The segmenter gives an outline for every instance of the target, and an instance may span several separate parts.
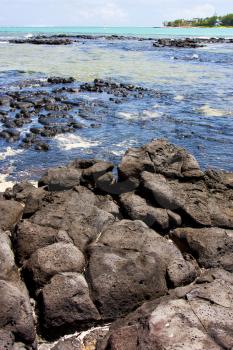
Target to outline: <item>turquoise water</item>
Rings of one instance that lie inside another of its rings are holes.
[[[27,34],[31,33],[33,34],[46,33],[44,34],[61,33],[91,34],[108,34],[140,36],[149,37],[173,37],[177,36],[182,37],[196,36],[201,37],[233,37],[233,28],[167,28],[163,27],[159,28],[147,27],[0,27],[0,31],[1,35],[3,34],[15,36]]]
[[[233,43],[211,44],[197,49],[153,48],[153,41],[99,39],[91,40],[79,39],[71,45],[64,46],[34,45],[27,44],[19,45],[7,42],[7,37],[19,37],[31,35],[35,33],[81,33],[110,34],[172,37],[177,36],[233,36],[233,29],[222,29],[147,28],[59,28],[0,28],[0,94],[15,91],[40,91],[40,86],[29,85],[22,89],[20,84],[26,80],[37,79],[45,80],[49,76],[73,76],[77,81],[74,85],[76,92],[66,97],[70,99],[82,99],[91,105],[99,101],[103,104],[101,108],[91,110],[92,121],[87,121],[78,110],[74,112],[76,117],[85,127],[72,134],[58,135],[47,140],[51,150],[46,153],[20,148],[20,142],[9,143],[0,138],[0,189],[3,182],[38,178],[45,168],[65,164],[75,158],[86,157],[108,159],[113,161],[117,164],[128,147],[140,146],[154,138],[166,138],[171,142],[186,148],[193,154],[204,168],[219,168],[232,171],[233,137]],[[78,93],[80,83],[92,81],[96,78],[109,79],[121,83],[130,83],[156,90],[162,94],[157,97],[146,98],[124,101],[119,105],[111,102],[110,97],[100,94]],[[22,138],[30,129],[31,125],[26,124],[20,132]],[[89,124],[93,122],[99,124],[99,128],[91,128]],[[9,109],[9,114],[13,119],[15,111]],[[32,116],[33,123],[37,123],[37,116]],[[0,120],[0,131],[4,128]]]

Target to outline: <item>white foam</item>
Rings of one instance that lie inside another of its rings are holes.
[[[119,156],[124,155],[125,151],[126,150],[118,150],[120,151],[115,150],[110,152],[112,153],[112,154],[116,156]]]
[[[15,183],[11,181],[8,181],[6,180],[8,176],[8,174],[0,174],[0,192],[4,192],[7,188],[12,187],[13,187]]]
[[[100,145],[99,144],[99,142],[95,141],[88,140],[77,135],[73,134],[68,134],[64,135],[57,135],[55,138],[60,148],[66,150],[70,150],[80,148],[89,148]]]
[[[219,117],[229,115],[229,112],[219,109],[216,109],[209,106],[209,104],[206,104],[202,106],[199,110],[199,112],[203,113],[206,116],[214,116]]]
[[[76,348],[75,343],[75,339],[77,342],[77,348],[78,350],[80,344],[81,346],[81,348],[84,349],[93,349],[93,345],[90,345],[86,347],[86,345],[84,345],[84,340],[86,336],[97,330],[102,330],[108,332],[110,327],[110,324],[108,324],[104,326],[90,328],[89,330],[81,332],[75,332],[74,334],[66,335],[61,338],[53,343],[45,343],[39,344],[38,349],[39,350],[49,350],[53,348],[59,341],[64,340],[72,339],[74,344],[75,349]]]
[[[1,174],[0,172],[0,192],[4,192],[7,188],[11,188],[18,182],[12,181],[7,180],[7,177],[10,175],[8,174]],[[38,182],[33,180],[29,180],[31,181],[27,181],[29,182],[34,186],[37,188],[38,186]]]
[[[22,149],[20,149],[16,150],[11,147],[7,147],[6,149],[1,152],[0,153],[0,160],[4,160],[8,157],[12,157],[25,151]]]
[[[160,115],[160,113],[155,111],[147,110],[143,110],[143,112],[142,113],[138,113],[134,112],[135,113],[125,112],[119,112],[118,116],[119,115],[122,119],[123,118],[127,120],[142,120],[155,119],[159,117]]]
[[[180,101],[184,100],[185,97],[182,95],[176,95],[174,98],[175,101]]]
[[[197,54],[193,54],[191,58],[194,59],[199,59],[199,55]]]
[[[24,38],[28,38],[26,39],[31,38],[33,37],[33,34],[30,33],[24,36],[26,37]]]
[[[160,115],[160,113],[158,112],[146,110],[144,110],[143,113],[143,118],[146,119],[155,119],[159,117]]]

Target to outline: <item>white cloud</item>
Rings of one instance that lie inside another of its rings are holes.
[[[207,4],[209,3],[201,5],[185,8],[176,13],[175,16],[177,18],[183,18],[188,19],[193,18],[197,18],[201,17],[202,18],[212,16],[216,11],[216,7],[211,4]]]
[[[98,21],[104,25],[110,25],[125,24],[127,21],[128,17],[126,11],[125,11],[118,5],[114,2],[104,1],[106,2],[100,3],[102,4],[94,5],[92,3],[92,6],[88,8],[84,5],[83,8],[79,8],[78,12],[80,17],[85,20],[92,22]]]

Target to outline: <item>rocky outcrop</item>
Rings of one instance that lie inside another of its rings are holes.
[[[0,326],[0,341],[1,349],[11,350],[20,348],[20,343],[22,343],[22,349],[24,345],[29,349],[36,349],[36,339],[35,324],[30,303],[28,292],[24,284],[21,280],[18,270],[15,264],[15,260],[11,245],[10,235],[9,231],[4,232],[0,230],[0,303],[1,307]]]
[[[175,39],[167,38],[155,39],[151,37],[146,38],[144,37],[116,35],[100,35],[72,34],[55,34],[53,35],[40,35],[34,36],[30,38],[10,39],[9,42],[15,44],[24,44],[47,45],[68,45],[74,43],[84,42],[88,40],[106,40],[115,42],[118,41],[144,41],[153,42],[154,47],[164,47],[187,48],[196,48],[204,46],[208,44],[228,43],[232,43],[233,41],[232,39],[224,38],[221,37],[217,38],[216,37],[210,38],[187,38]]]
[[[72,41],[70,39],[66,38],[51,38],[47,37],[49,38],[38,38],[20,39],[12,39],[8,42],[15,44],[26,44],[43,45],[68,45],[72,44]]]
[[[92,83],[81,84],[72,77],[63,77],[51,76],[46,79],[36,80],[31,79],[15,83],[4,89],[4,94],[0,94],[0,139],[3,139],[3,144],[14,143],[25,149],[32,148],[37,151],[46,152],[50,150],[53,143],[51,139],[61,134],[70,133],[78,134],[80,129],[87,128],[97,128],[101,127],[101,121],[108,117],[117,106],[124,103],[130,99],[140,99],[150,97],[158,98],[163,94],[153,89],[148,89],[130,84],[120,83],[110,80],[95,79]],[[93,169],[88,169],[89,172],[101,174],[100,166],[107,166],[110,172],[112,169],[112,165],[102,163],[102,165],[98,162]],[[95,95],[93,99],[85,98],[86,93],[92,93]],[[106,93],[109,95],[99,99],[95,92],[99,94]],[[25,132],[25,126],[27,126],[27,132]]]
[[[200,41],[197,39],[196,38],[192,39],[191,38],[188,38],[184,39],[159,39],[153,43],[153,46],[156,47],[166,47],[185,48],[195,48],[202,47],[204,46],[202,41]]]
[[[162,39],[158,39],[153,42],[153,46],[157,48],[165,47],[184,48],[192,48],[190,49],[206,46],[207,44],[228,43],[233,43],[232,39],[218,38],[186,38],[178,39],[164,38],[160,38]]]
[[[37,332],[45,340],[39,349],[73,349],[75,343],[79,349],[133,349],[229,349],[233,346],[232,303],[233,266],[232,261],[233,237],[232,229],[233,215],[233,175],[229,173],[208,170],[203,173],[195,158],[181,148],[170,144],[164,140],[155,140],[143,147],[128,150],[118,167],[118,179],[114,178],[113,163],[94,159],[76,159],[66,166],[48,170],[39,181],[39,189],[28,183],[18,184],[4,193],[0,202],[1,217],[0,252],[0,288],[2,292],[0,332],[0,341],[6,349],[17,349],[15,343],[23,343],[22,348],[34,349],[36,345],[32,306],[22,278],[36,304]],[[51,345],[45,341],[57,340],[64,335],[89,329],[110,322],[112,324],[108,333],[95,334],[85,346],[82,335],[65,338]],[[23,275],[20,279],[18,268]]]
[[[173,296],[160,298],[160,299],[145,304],[132,314],[112,325],[108,334],[104,340],[98,342],[97,350],[112,349],[117,350],[130,349],[166,349],[214,349],[218,350],[223,349],[230,349],[233,343],[232,334],[232,314],[233,310],[232,299],[232,282],[227,281],[222,278],[217,278],[214,282],[191,286],[189,291],[183,292],[183,297],[179,298]]]

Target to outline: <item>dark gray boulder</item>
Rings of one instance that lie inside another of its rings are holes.
[[[30,257],[37,249],[42,248],[51,244],[56,243],[57,239],[58,230],[54,229],[50,227],[44,227],[33,223],[28,220],[25,220],[18,225],[15,236],[15,245],[17,253],[18,260],[22,263]]]
[[[47,195],[47,191],[43,188],[42,187],[34,189],[32,192],[31,191],[28,195],[25,200],[24,215],[24,216],[28,217],[32,215],[38,210],[40,209],[42,205],[42,201],[45,197]]]
[[[70,333],[78,328],[82,328],[84,325],[89,326],[95,321],[99,320],[100,316],[90,297],[87,283],[83,275],[76,273],[68,272],[66,273],[62,273],[55,275],[47,285],[43,288],[42,293],[43,325],[44,330],[47,334],[58,333],[62,334]]]
[[[141,220],[146,223],[150,227],[158,227],[163,230],[168,229],[169,227],[169,216],[166,209],[158,208],[152,206],[146,202],[146,200],[132,192],[131,192],[120,195],[120,201],[126,215],[133,220]]]
[[[125,179],[131,177],[138,177],[141,172],[146,171],[159,173],[167,177],[174,178],[199,178],[203,176],[203,174],[195,158],[184,149],[173,145],[164,140],[153,140],[152,142],[140,148],[133,148],[128,150],[122,160],[119,166],[119,173],[120,179]]]
[[[0,314],[0,327],[8,331],[13,333],[17,339],[21,341],[26,344],[31,345],[35,344],[35,335],[34,322],[28,296],[25,290],[18,287],[13,283],[2,280],[0,280],[0,303],[1,307]]]
[[[191,252],[201,266],[206,268],[221,267],[233,273],[233,261],[232,257],[233,247],[233,231],[214,227],[212,228],[204,228],[200,229],[188,228],[180,228],[175,230],[170,233],[170,236],[181,248]]]
[[[89,167],[83,170],[82,175],[83,179],[89,181],[95,182],[99,177],[112,170],[113,170],[114,166],[114,164],[110,162],[100,161],[96,161],[96,163]]]
[[[104,318],[116,318],[128,312],[144,301],[149,299],[153,299],[166,293],[167,287],[167,282],[172,283],[176,286],[188,283],[195,279],[197,273],[195,268],[192,263],[185,261],[182,255],[173,243],[150,229],[143,222],[139,221],[122,220],[110,226],[101,235],[97,243],[90,246],[88,251],[90,258],[87,273],[91,288],[93,297],[98,306],[101,313]],[[169,277],[169,281],[167,281],[167,273]]]
[[[196,224],[203,226],[207,226],[211,225],[211,217],[209,208],[208,203],[209,196],[208,191],[203,181],[195,182],[196,183],[188,182],[179,182],[175,180],[168,180],[162,175],[158,174],[154,174],[147,172],[143,172],[141,176],[144,189],[148,192],[157,205],[163,208],[171,210],[177,212],[186,216],[186,221],[190,220]]]
[[[88,189],[82,186],[77,186],[73,191],[59,192],[54,193],[50,198],[50,201],[44,202],[44,206],[33,215],[30,219],[30,221],[38,225],[51,227],[60,230],[66,231],[69,236],[77,247],[83,251],[88,244],[95,239],[105,226],[115,221],[115,217],[106,211],[99,209],[96,205],[98,202],[98,198]]]
[[[98,308],[103,319],[115,319],[126,314],[144,301],[165,294],[167,290],[165,278],[165,271],[163,266],[159,261],[157,257],[152,255],[148,255],[138,252],[116,249],[100,245],[92,247],[89,252],[90,258],[88,270],[88,278],[91,288],[93,299]]]
[[[10,280],[14,279],[18,277],[16,265],[15,267],[15,259],[11,244],[10,233],[11,232],[4,232],[0,231],[0,279],[6,280]]]
[[[77,169],[65,167],[61,168],[57,168],[47,170],[49,171],[38,181],[39,186],[48,186],[48,190],[51,191],[62,191],[70,189],[80,184],[80,179],[82,175],[81,171]]]
[[[83,272],[85,264],[85,259],[81,251],[76,247],[72,244],[60,242],[41,248],[39,248],[36,252],[32,254],[30,258],[27,262],[25,266],[25,271],[31,275],[36,286],[41,286],[48,282],[53,276],[61,272]]]
[[[12,230],[17,223],[20,219],[23,213],[23,206],[19,203],[13,200],[0,200],[0,229],[5,230]]]

